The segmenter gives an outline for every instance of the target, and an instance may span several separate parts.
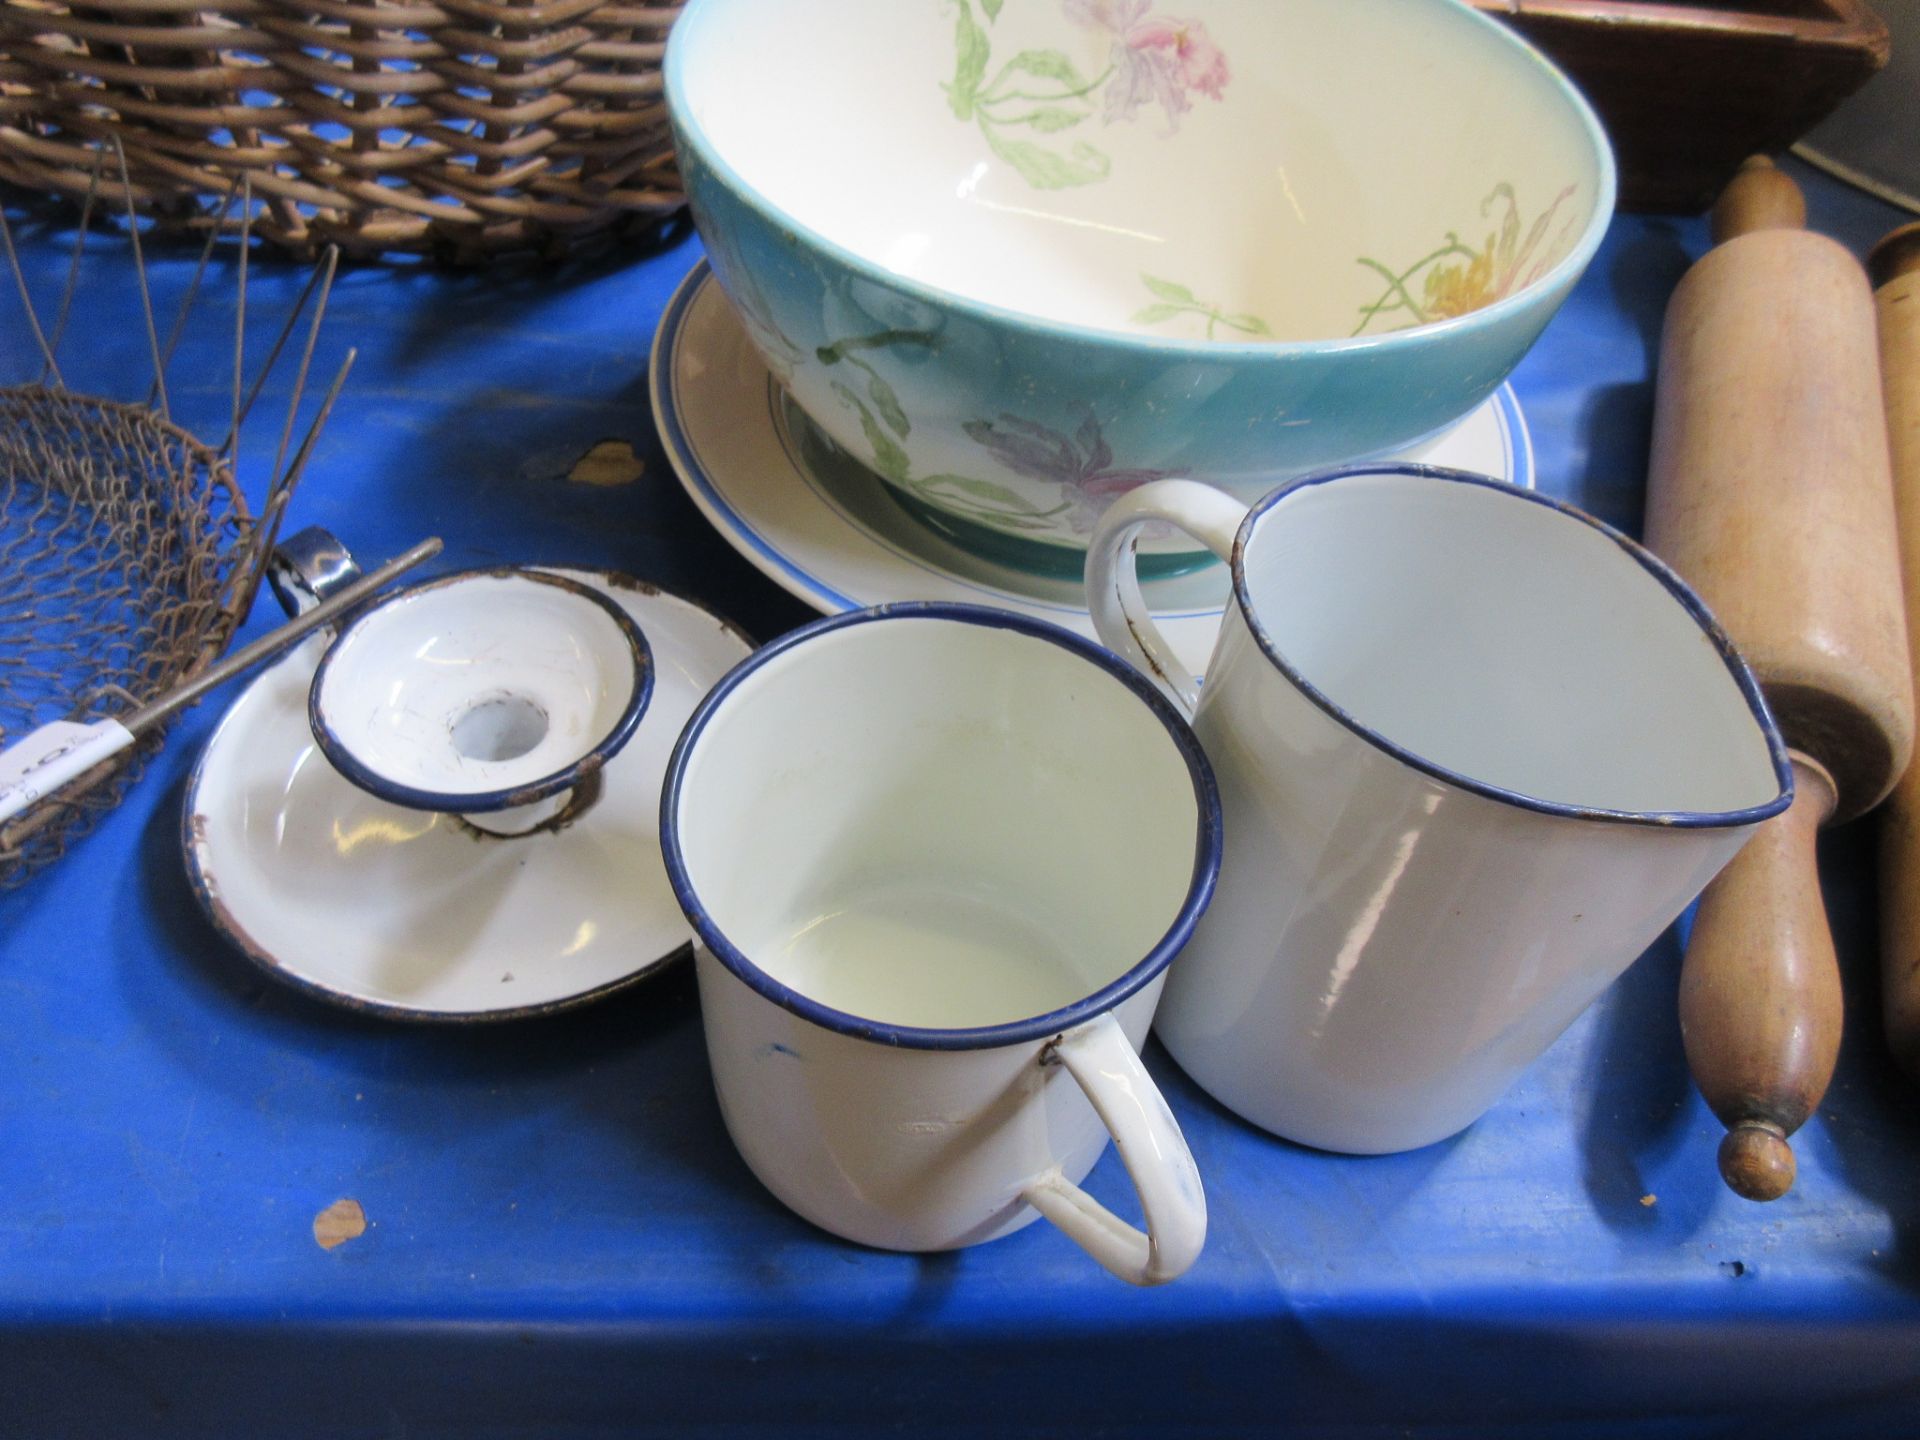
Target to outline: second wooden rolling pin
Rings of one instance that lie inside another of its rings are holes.
[[[1920,224],[1913,224],[1886,235],[1868,259],[1875,284],[1885,403],[1892,456],[1911,641],[1920,642],[1913,618],[1920,615]],[[1885,1030],[1894,1057],[1910,1075],[1920,1079],[1920,766],[1910,766],[1884,809],[1880,839],[1881,951]],[[1920,676],[1920,653],[1913,654],[1914,673]]]
[[[1764,160],[1748,161],[1714,212],[1716,246],[1685,275],[1669,305],[1659,365],[1646,527],[1647,543],[1697,589],[1754,669],[1792,752],[1797,792],[1791,809],[1766,825],[1702,896],[1682,969],[1680,1011],[1688,1061],[1703,1095],[1729,1132],[1719,1150],[1720,1174],[1737,1193],[1761,1201],[1784,1194],[1796,1174],[1789,1137],[1818,1106],[1833,1072],[1840,1037],[1841,986],[1814,859],[1816,831],[1872,808],[1906,767],[1914,736],[1913,698],[1871,294],[1862,268],[1841,245],[1800,228],[1805,213],[1796,186]]]

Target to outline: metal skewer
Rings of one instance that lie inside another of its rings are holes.
[[[0,823],[4,823],[50,792],[134,743],[136,739],[226,680],[285,651],[408,570],[440,552],[443,543],[437,538],[428,538],[277,629],[237,651],[166,694],[122,716],[91,722],[59,721],[40,727],[0,752]]]

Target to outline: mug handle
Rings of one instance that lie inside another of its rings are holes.
[[[1198,702],[1199,680],[1186,670],[1155,626],[1141,592],[1137,575],[1136,549],[1139,532],[1152,520],[1165,520],[1199,540],[1223,560],[1231,562],[1235,539],[1249,507],[1217,489],[1194,481],[1174,479],[1150,482],[1124,494],[1103,513],[1089,543],[1086,584],[1090,613],[1099,639],[1148,677],[1191,721]]]
[[[1180,1277],[1197,1260],[1206,1234],[1206,1204],[1197,1168],[1175,1118],[1116,1020],[1109,1013],[1052,1041],[1041,1054],[1042,1065],[1064,1064],[1105,1124],[1138,1195],[1146,1224],[1145,1233],[1119,1218],[1054,1168],[1023,1190],[1023,1198],[1110,1272],[1129,1283],[1145,1286],[1162,1284]]]

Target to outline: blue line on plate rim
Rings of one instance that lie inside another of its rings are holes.
[[[682,409],[683,388],[674,370],[681,353],[680,341],[693,306],[714,279],[704,255],[691,267],[670,298],[655,341],[651,377],[655,412],[670,459],[726,524],[715,526],[742,536],[756,552],[812,596],[842,612],[885,601],[860,600],[843,593],[799,565],[757,531],[730,497],[720,490],[693,443]],[[1016,591],[996,588],[935,566],[860,523],[825,492],[798,459],[773,407],[779,384],[769,372],[767,398],[769,420],[788,465],[815,496],[863,542],[874,544],[895,558],[941,580],[995,600],[1053,614],[1085,615],[1086,608],[1060,604]],[[1531,437],[1510,382],[1503,382],[1495,393],[1506,482],[1526,491],[1535,489]],[[1154,613],[1162,620],[1206,619],[1224,614],[1223,607]],[[1525,437],[1525,447],[1515,447],[1515,436]]]

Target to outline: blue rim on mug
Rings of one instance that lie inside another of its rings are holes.
[[[1786,810],[1794,797],[1794,780],[1785,745],[1756,680],[1723,628],[1683,579],[1643,545],[1574,505],[1485,476],[1451,468],[1407,462],[1339,466],[1302,476],[1275,489],[1249,509],[1236,534],[1229,563],[1234,602],[1264,656],[1313,704],[1361,739],[1412,768],[1446,784],[1510,806],[1552,816],[1674,828],[1729,828],[1762,822]],[[1430,760],[1367,726],[1315,686],[1287,659],[1255,614],[1246,577],[1244,554],[1262,517],[1302,489],[1368,475],[1401,475],[1474,486],[1547,508],[1580,522],[1611,541],[1666,589],[1708,637],[1745,701],[1764,738],[1779,790],[1773,800],[1734,811],[1635,811],[1548,801],[1474,778]]]
[[[669,760],[662,796],[660,838],[670,886],[701,941],[726,968],[756,992],[807,1021],[850,1037],[911,1049],[968,1051],[1049,1038],[1113,1009],[1156,978],[1184,946],[1211,899],[1223,854],[1221,804],[1212,770],[1190,726],[1152,684],[1112,652],[1048,622],[989,607],[942,602],[905,602],[842,613],[807,624],[755,651],[721,679],[691,716]],[[778,981],[757,965],[719,929],[695,891],[680,844],[679,807],[688,764],[704,730],[740,684],[772,660],[825,634],[864,624],[934,619],[1007,630],[1055,644],[1112,676],[1154,713],[1187,766],[1198,811],[1194,861],[1186,897],[1168,929],[1142,959],[1113,981],[1069,1005],[1035,1016],[988,1026],[945,1028],[900,1025],[867,1019],[823,1004]]]
[[[426,580],[391,592],[360,610],[327,647],[316,668],[308,691],[308,718],[315,740],[330,764],[347,780],[375,797],[409,809],[455,814],[485,814],[531,804],[571,788],[596,773],[622,749],[635,732],[651,698],[655,676],[651,648],[633,618],[613,600],[592,587],[550,572],[515,566],[473,568]],[[326,721],[321,695],[335,659],[351,636],[390,605],[406,603],[422,594],[474,579],[517,579],[556,588],[592,602],[618,627],[633,662],[634,684],[628,702],[606,734],[578,758],[548,775],[508,789],[470,793],[441,792],[411,786],[368,768]]]

